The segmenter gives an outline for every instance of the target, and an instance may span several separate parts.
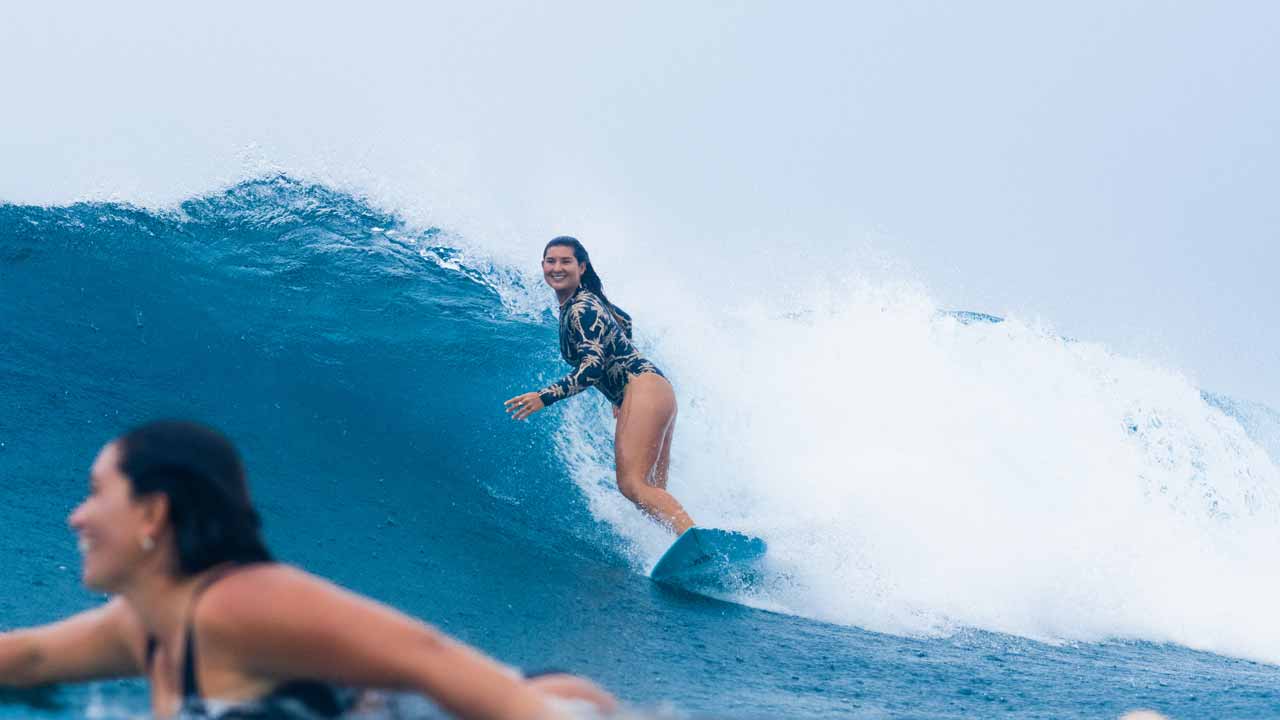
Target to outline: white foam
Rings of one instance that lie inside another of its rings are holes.
[[[810,277],[802,288],[760,299],[686,295],[683,302],[645,302],[638,327],[662,327],[661,335],[641,338],[676,383],[681,405],[670,487],[700,524],[744,529],[764,536],[778,582],[747,602],[823,620],[895,633],[934,634],[970,626],[1044,640],[1147,639],[1275,662],[1280,661],[1280,623],[1272,607],[1280,582],[1268,569],[1280,536],[1280,471],[1234,419],[1207,405],[1188,378],[1141,360],[1119,356],[1096,344],[1063,340],[1049,329],[1019,320],[965,325],[939,311],[919,288],[886,282],[825,282]],[[612,486],[610,420],[598,402],[563,403],[567,431],[560,449],[596,513],[631,542],[639,571],[650,567],[670,540],[629,507]]]

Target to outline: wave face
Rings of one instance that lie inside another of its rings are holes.
[[[550,295],[526,269],[484,253],[482,240],[414,226],[345,193],[279,175],[243,183],[160,212],[101,202],[63,207],[0,206],[0,472],[10,485],[0,550],[16,569],[0,581],[0,620],[8,627],[44,622],[99,601],[77,587],[76,558],[63,518],[83,492],[87,467],[99,445],[139,420],[169,415],[199,418],[225,429],[244,450],[271,542],[281,556],[435,621],[517,663],[576,666],[651,702],[678,698],[709,711],[735,708],[683,676],[687,639],[707,658],[753,642],[813,650],[805,660],[770,660],[786,677],[736,701],[817,717],[862,692],[841,678],[815,679],[841,653],[961,653],[970,646],[1035,648],[1021,641],[1148,641],[1280,663],[1280,626],[1269,601],[1280,589],[1269,558],[1280,539],[1280,421],[1266,407],[1203,393],[1178,374],[1014,318],[943,312],[912,284],[818,271],[773,297],[664,280],[661,293],[613,296],[637,317],[640,343],[673,379],[681,404],[671,488],[701,524],[753,530],[770,542],[770,581],[734,601],[768,613],[657,592],[642,577],[670,540],[628,505],[612,487],[611,420],[600,397],[575,398],[519,425],[505,418],[501,402],[561,375]],[[651,687],[635,684],[634,652],[668,676]],[[729,664],[713,669],[743,686],[765,681]],[[646,283],[619,267],[605,276],[624,291]],[[891,647],[866,630],[906,637]]]
[[[515,538],[537,547],[570,548],[594,557],[610,551],[575,493],[546,485],[560,474],[545,427],[516,427],[505,420],[500,403],[529,378],[530,351],[548,361],[554,330],[505,318],[495,295],[476,275],[456,268],[453,250],[434,243],[438,229],[401,237],[394,219],[330,191],[277,177],[185,203],[172,212],[154,213],[119,205],[89,204],[50,209],[11,206],[0,209],[5,303],[0,432],[22,496],[38,497],[52,483],[65,502],[57,512],[31,515],[45,545],[67,545],[63,516],[83,487],[87,464],[98,446],[134,422],[158,416],[196,417],[224,428],[244,449],[260,505],[280,522],[267,526],[273,540],[310,565],[343,564],[342,573],[364,574],[363,564],[335,559],[332,546],[352,547],[372,558],[392,554],[406,537],[459,537],[483,547]],[[350,527],[368,528],[356,538],[345,533]]]

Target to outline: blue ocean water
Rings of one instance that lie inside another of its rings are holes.
[[[564,436],[597,416],[579,409],[518,425],[505,418],[500,402],[562,372],[550,313],[513,312],[501,271],[466,263],[447,229],[409,227],[394,215],[332,188],[277,176],[242,183],[163,212],[101,202],[60,207],[0,206],[0,472],[7,502],[0,517],[0,630],[47,622],[102,601],[79,586],[77,554],[64,518],[84,493],[87,467],[101,444],[134,423],[159,416],[189,416],[221,427],[242,447],[271,545],[281,558],[399,607],[515,665],[569,669],[596,678],[644,713],[723,718],[1100,718],[1147,706],[1177,718],[1268,718],[1280,715],[1280,647],[1232,645],[1259,618],[1228,605],[1206,617],[1180,606],[1145,625],[1110,620],[1116,598],[1098,596],[1093,628],[1074,628],[1076,614],[1044,611],[1046,632],[1024,632],[1003,608],[1000,622],[983,622],[981,584],[963,607],[931,607],[900,578],[880,586],[841,582],[854,610],[804,587],[723,601],[665,589],[645,578],[649,541],[614,521],[581,477],[592,465]],[[1246,445],[1240,504],[1201,454],[1183,463],[1183,448],[1163,432],[1179,417],[1133,410],[1119,433],[1158,458],[1154,466],[1188,470],[1188,490],[1151,477],[1147,493],[1185,515],[1202,506],[1216,528],[1235,517],[1274,510],[1249,482],[1268,482],[1280,421],[1265,407],[1205,393],[1195,399],[1230,425],[1229,442]],[[124,717],[145,714],[146,698],[140,683],[101,683],[28,695],[0,695],[0,717]],[[703,395],[697,372],[660,355],[693,404]],[[812,567],[780,567],[778,583],[844,572],[843,565]],[[1188,644],[1213,645],[1218,624],[1227,631],[1218,655],[1177,644],[1179,622],[1190,627]],[[889,607],[883,621],[859,622],[859,601],[872,597]],[[954,332],[981,333],[995,318],[965,313]],[[779,529],[777,544],[784,561],[798,553]],[[607,433],[588,437],[596,451],[607,451]],[[1088,580],[1054,570],[1064,587]]]

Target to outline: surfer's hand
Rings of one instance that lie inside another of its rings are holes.
[[[532,678],[526,681],[528,685],[549,696],[560,699],[582,702],[592,705],[600,713],[613,713],[617,708],[617,701],[611,694],[586,678],[560,673],[555,673]]]
[[[616,405],[612,406],[613,417],[616,419],[620,416],[620,407]]]
[[[523,420],[533,413],[546,407],[537,392],[528,392],[510,399],[505,402],[506,412],[511,414],[513,420]]]

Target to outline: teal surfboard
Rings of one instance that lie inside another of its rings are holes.
[[[761,539],[738,532],[712,528],[693,527],[682,534],[661,557],[650,576],[656,582],[696,592],[729,592],[742,589],[751,584],[755,577],[755,566],[766,553],[768,545]]]

